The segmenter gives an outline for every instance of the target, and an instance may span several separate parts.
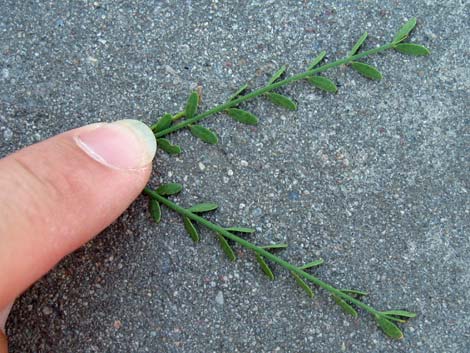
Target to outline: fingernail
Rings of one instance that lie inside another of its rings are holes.
[[[154,158],[156,151],[156,140],[153,133],[149,127],[143,123],[137,120],[126,119],[107,124],[103,124],[94,129],[88,130],[76,137],[76,142],[80,148],[92,158],[102,164],[112,168],[127,170],[143,168],[149,164]]]

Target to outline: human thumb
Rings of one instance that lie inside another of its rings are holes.
[[[135,120],[122,120],[108,124],[95,124],[69,131],[23,149],[0,160],[0,311],[51,268],[62,258],[100,232],[118,217],[139,194],[147,182],[151,171],[151,166],[156,150],[156,143],[152,131],[144,124]]]

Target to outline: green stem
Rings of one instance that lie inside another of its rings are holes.
[[[182,111],[176,114],[172,117],[172,121],[176,121],[180,119],[185,116],[185,111]]]
[[[382,315],[380,312],[359,300],[344,293],[338,289],[310,274],[302,270],[298,267],[276,256],[262,248],[253,244],[248,241],[233,234],[227,231],[222,227],[209,221],[204,218],[197,215],[171,201],[146,187],[143,192],[174,211],[194,221],[203,225],[213,231],[227,238],[236,242],[242,246],[253,251],[258,254],[305,278],[322,288],[339,297],[362,308],[370,313],[374,315]]]
[[[370,50],[332,62],[321,66],[315,69],[309,70],[265,86],[240,97],[217,106],[205,112],[195,116],[191,119],[188,119],[159,132],[155,134],[156,138],[164,136],[168,134],[186,127],[212,115],[222,112],[227,109],[236,106],[241,103],[259,96],[278,88],[309,77],[313,75],[344,64],[393,48],[395,44],[392,42]]]

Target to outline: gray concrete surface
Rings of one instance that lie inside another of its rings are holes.
[[[259,127],[248,128],[219,115],[203,123],[219,132],[220,144],[208,147],[184,131],[170,137],[185,149],[179,159],[159,153],[151,183],[179,181],[187,187],[177,200],[185,205],[201,200],[217,201],[222,207],[210,218],[225,225],[240,224],[256,227],[255,242],[286,241],[291,247],[281,255],[297,264],[321,256],[327,262],[316,274],[336,285],[369,290],[368,302],[379,308],[405,308],[418,312],[418,317],[403,327],[406,338],[398,343],[385,337],[366,314],[355,320],[344,315],[321,290],[310,301],[283,270],[275,268],[278,280],[271,282],[265,278],[248,252],[238,249],[240,259],[234,265],[225,259],[212,233],[202,230],[203,243],[193,246],[176,215],[164,209],[164,221],[157,227],[150,221],[144,196],[138,199],[122,217],[90,243],[71,255],[17,301],[8,324],[12,352],[257,352],[437,352],[441,353],[468,352],[470,341],[469,302],[468,177],[469,1],[460,1],[162,1],[1,1],[0,7],[0,156],[68,129],[93,122],[135,117],[149,123],[164,112],[176,112],[183,107],[189,90],[200,84],[204,87],[203,110],[223,102],[236,87],[248,81],[255,86],[264,83],[269,72],[287,62],[290,73],[301,71],[314,54],[325,48],[330,60],[344,55],[364,29],[370,33],[367,49],[386,41],[405,20],[414,15],[420,20],[412,40],[428,45],[433,55],[426,58],[412,58],[391,52],[368,59],[385,75],[381,83],[370,82],[344,67],[327,74],[341,86],[338,95],[323,94],[302,82],[283,90],[300,102],[298,112],[285,112],[260,99],[245,106],[262,118]]]

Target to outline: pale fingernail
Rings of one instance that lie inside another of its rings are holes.
[[[137,120],[126,119],[107,124],[103,124],[94,129],[88,130],[79,135],[75,138],[77,145],[92,158],[102,164],[112,168],[128,170],[142,168],[148,165],[154,158],[156,151],[156,140],[154,134],[148,126]]]

